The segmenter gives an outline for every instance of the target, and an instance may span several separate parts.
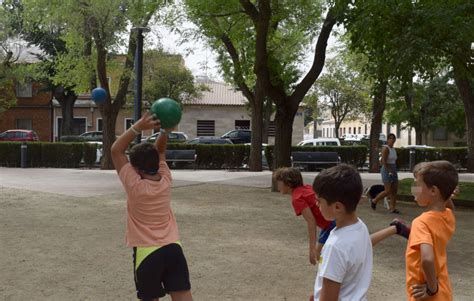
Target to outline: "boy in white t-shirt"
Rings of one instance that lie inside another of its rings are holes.
[[[341,164],[324,170],[314,179],[313,188],[318,196],[321,213],[326,220],[336,220],[336,226],[331,232],[322,250],[314,290],[314,300],[367,300],[367,292],[370,285],[372,266],[372,246],[370,237],[367,227],[357,216],[356,209],[362,194],[363,187],[360,175],[353,167],[345,164]]]

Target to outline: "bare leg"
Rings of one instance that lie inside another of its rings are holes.
[[[192,295],[190,290],[186,291],[180,291],[170,292],[171,299],[174,301],[191,301],[193,300]]]
[[[391,188],[391,183],[384,183],[384,186],[385,190],[377,195],[372,201],[372,202],[376,204],[379,201],[390,194]]]
[[[371,234],[370,236],[372,244],[372,246],[374,246],[383,240],[393,235],[397,234],[397,231],[396,226],[390,226],[388,227]]]
[[[391,211],[396,210],[396,199],[398,188],[398,181],[391,184],[391,190],[390,199],[389,210]]]

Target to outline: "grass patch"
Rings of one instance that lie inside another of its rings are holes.
[[[459,182],[460,193],[456,199],[463,200],[474,201],[474,183],[466,182]],[[413,183],[413,179],[408,178],[399,181],[399,185],[398,194],[401,195],[406,195],[411,196],[411,187]]]

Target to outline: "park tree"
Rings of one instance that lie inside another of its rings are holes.
[[[111,158],[110,149],[115,139],[115,126],[118,113],[126,102],[134,67],[137,36],[133,28],[147,26],[160,8],[167,4],[167,1],[153,1],[91,0],[68,0],[59,2],[44,0],[24,0],[25,12],[31,12],[29,16],[34,19],[37,12],[54,12],[54,16],[60,20],[61,29],[60,38],[65,43],[66,51],[58,54],[55,63],[57,70],[53,82],[58,83],[66,82],[74,85],[74,92],[83,93],[98,85],[107,90],[107,97],[104,103],[99,105],[99,109],[103,118],[103,144],[104,156],[102,162],[102,168],[111,169],[113,165]],[[116,91],[112,91],[109,86],[107,68],[108,63],[113,57],[113,52],[125,52],[125,59],[121,67],[118,84]],[[48,18],[53,27],[58,26],[55,18]]]
[[[266,96],[276,105],[275,124],[276,132],[275,137],[274,168],[290,165],[290,153],[294,118],[300,103],[319,75],[324,65],[327,41],[334,25],[339,11],[346,4],[320,1],[276,1],[264,0],[256,2],[246,0],[222,1],[213,1],[212,4],[196,0],[185,0],[189,18],[198,26],[200,31],[206,38],[209,45],[218,52],[221,69],[241,90],[250,103],[252,110],[252,150],[251,159],[260,158],[258,153],[261,140],[263,102]],[[300,71],[300,63],[313,44],[315,52],[311,66],[306,73]],[[251,160],[251,164],[258,164],[258,160]]]
[[[69,69],[79,69],[81,64],[90,59],[91,51],[91,38],[79,55],[87,58],[83,60],[72,60],[67,63],[66,70],[62,59],[69,54],[64,36],[67,30],[66,14],[60,3],[55,3],[43,1],[33,1],[25,0],[21,1],[11,0],[9,1],[4,1],[2,5],[7,9],[9,15],[14,21],[10,23],[10,29],[14,31],[17,36],[27,42],[29,46],[33,45],[39,48],[42,52],[35,54],[38,60],[38,62],[29,66],[28,76],[44,85],[44,89],[52,91],[62,110],[62,118],[61,127],[59,130],[61,135],[71,135],[73,132],[73,109],[79,93],[81,92],[74,78],[68,75]]]
[[[318,80],[315,84],[316,89],[318,93],[319,107],[323,110],[328,110],[335,122],[335,134],[339,139],[339,129],[342,122],[346,119],[352,119],[357,118],[362,115],[367,115],[369,100],[369,92],[366,86],[364,77],[342,59],[340,57],[336,57],[327,61],[326,72]]]
[[[413,77],[432,77],[445,68],[449,68],[453,73],[454,80],[464,105],[467,129],[468,161],[468,170],[474,170],[474,95],[473,91],[474,71],[472,43],[474,39],[474,2],[467,0],[437,2],[429,1],[385,1],[382,6],[379,1],[366,0],[357,2],[353,5],[344,19],[344,23],[351,37],[351,48],[367,55],[371,66],[377,66],[379,71],[370,72],[376,78],[386,78],[375,82],[386,83],[391,77],[399,80],[404,86],[408,108],[413,100]],[[371,171],[378,166],[376,154],[371,141]],[[385,102],[374,102],[374,111],[383,112]],[[386,91],[386,85],[382,85],[381,89],[377,91]],[[371,139],[375,138],[371,130]]]
[[[168,97],[180,102],[192,100],[200,96],[200,92],[206,89],[205,85],[194,84],[194,77],[191,71],[185,67],[183,59],[181,55],[167,53],[161,50],[157,50],[151,49],[144,52],[143,83],[143,99],[151,103],[153,101],[159,98]]]
[[[416,144],[424,144],[423,138],[428,132],[440,127],[460,137],[465,136],[466,127],[464,107],[458,91],[449,73],[428,80],[418,81],[413,83],[411,99],[409,103],[406,100],[406,95],[403,89],[400,85],[393,87],[391,95],[387,104],[387,119],[390,123],[403,124],[407,127],[414,128],[416,132]]]

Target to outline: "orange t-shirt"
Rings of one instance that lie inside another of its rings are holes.
[[[453,300],[452,293],[452,289],[448,273],[446,247],[455,230],[455,218],[452,210],[448,208],[444,212],[429,211],[422,214],[413,221],[406,251],[406,279],[408,300],[415,300],[411,295],[411,286],[415,284],[422,284],[426,282],[424,276],[421,260],[420,244],[426,244],[433,245],[435,270],[438,281],[438,293],[426,300]]]
[[[155,181],[141,178],[129,162],[122,167],[119,173],[119,177],[124,187],[127,194],[127,214],[126,245],[130,247],[139,247],[164,246],[179,241],[179,234],[176,220],[171,208],[171,183],[172,179],[170,171],[165,161],[160,161],[158,173],[162,176],[161,181]]]

